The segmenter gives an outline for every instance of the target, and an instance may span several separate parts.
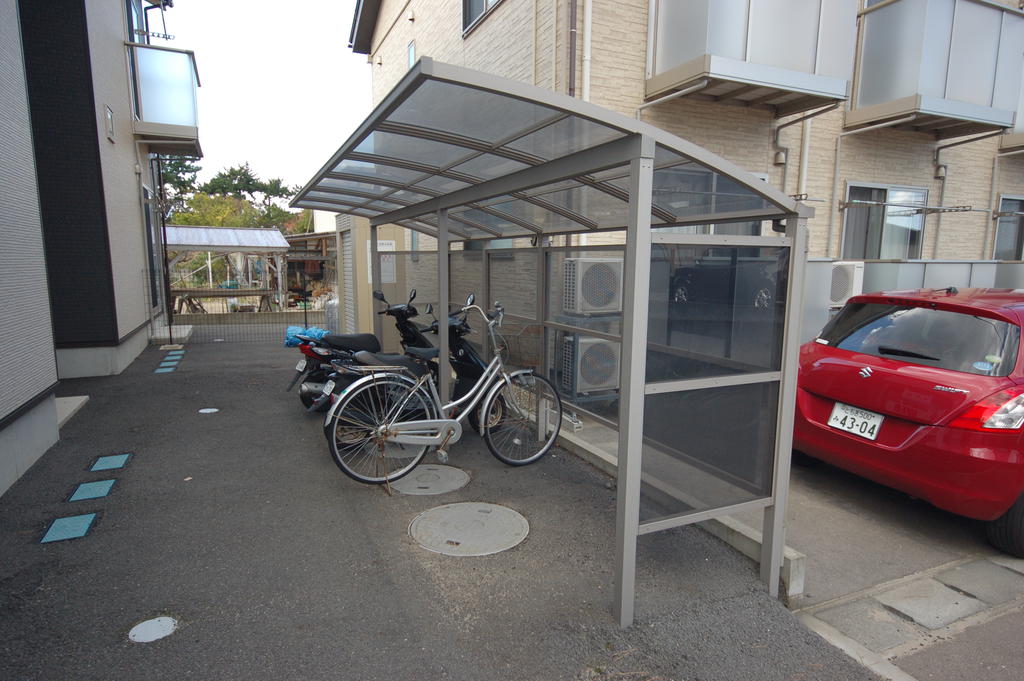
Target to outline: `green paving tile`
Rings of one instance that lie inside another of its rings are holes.
[[[80,484],[76,489],[69,499],[71,502],[104,497],[109,494],[115,482],[114,478],[106,480],[90,482]]]
[[[125,453],[123,454],[104,456],[99,457],[90,469],[90,471],[98,471],[116,469],[124,467],[132,453]]]
[[[85,536],[91,527],[96,516],[95,512],[76,516],[64,517],[54,520],[50,527],[44,536],[39,543],[46,543],[71,539],[78,538]]]

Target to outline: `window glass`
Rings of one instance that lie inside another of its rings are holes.
[[[467,29],[471,26],[488,10],[492,7],[498,4],[499,0],[463,0],[463,30]]]
[[[1020,260],[1024,251],[1022,240],[1021,215],[1010,215],[998,218],[994,258],[1000,260]],[[1024,211],[1024,200],[1010,199],[1003,198],[1000,204],[1000,212],[1008,213]]]
[[[921,256],[924,215],[916,208],[927,204],[927,190],[911,188],[851,186],[849,190],[849,204],[846,209],[843,257],[859,259],[915,259]]]
[[[823,329],[820,339],[838,348],[916,364],[987,376],[1007,376],[1013,368],[1017,354],[1020,332],[1019,326],[992,318],[930,308],[882,303],[854,303],[846,305]]]

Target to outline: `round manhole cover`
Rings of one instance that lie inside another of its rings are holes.
[[[465,502],[436,507],[418,515],[410,524],[409,533],[422,547],[434,552],[454,556],[483,556],[506,550],[517,545],[525,539],[529,531],[529,524],[521,514],[504,506],[477,502]]]
[[[178,627],[178,622],[174,618],[166,616],[162,616],[141,622],[133,627],[128,634],[129,640],[138,643],[146,643],[156,641],[169,635],[175,631]]]
[[[435,495],[450,492],[465,486],[469,481],[469,475],[460,469],[449,466],[431,464],[429,465],[420,465],[410,473],[391,485],[395,489],[406,495]]]

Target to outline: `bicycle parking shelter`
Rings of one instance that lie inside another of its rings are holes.
[[[389,252],[389,281],[404,271],[406,282],[437,280],[432,293],[417,298],[459,304],[473,288],[481,305],[500,299],[530,348],[521,354],[567,391],[565,406],[618,430],[615,615],[622,627],[633,623],[638,536],[755,509],[764,510],[760,574],[775,597],[783,555],[807,220],[814,212],[743,169],[668,132],[581,100],[515,81],[422,58],[292,201],[292,206],[345,213],[370,219],[373,288],[382,286],[377,226],[394,224],[436,238],[437,251]],[[624,234],[624,244],[552,246],[549,237],[568,234],[595,241],[615,230]],[[596,368],[619,368],[596,380],[584,371],[583,354],[603,346]],[[525,248],[474,250],[474,243],[498,239],[530,240]],[[590,307],[580,297],[593,289],[601,295]],[[449,394],[450,374],[442,371],[441,395]],[[441,357],[448,355],[448,335],[439,334]],[[463,251],[451,250],[452,242],[463,242]]]

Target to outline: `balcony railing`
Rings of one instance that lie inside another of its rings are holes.
[[[859,49],[859,65],[851,108],[846,117],[846,127],[856,128],[897,119],[914,117],[901,127],[932,133],[940,139],[1013,127],[1020,89],[1024,48],[1024,12],[990,0],[875,0],[863,11]]]
[[[650,100],[694,87],[690,96],[752,107],[773,109],[780,117],[847,99],[853,70],[858,0],[653,0],[650,18],[647,74],[645,97]]]
[[[200,84],[194,54],[190,51],[137,43],[126,43],[132,70],[136,119],[134,123],[136,137],[149,143],[150,149],[155,153],[187,155],[201,155],[198,136],[198,116],[197,89]]]

